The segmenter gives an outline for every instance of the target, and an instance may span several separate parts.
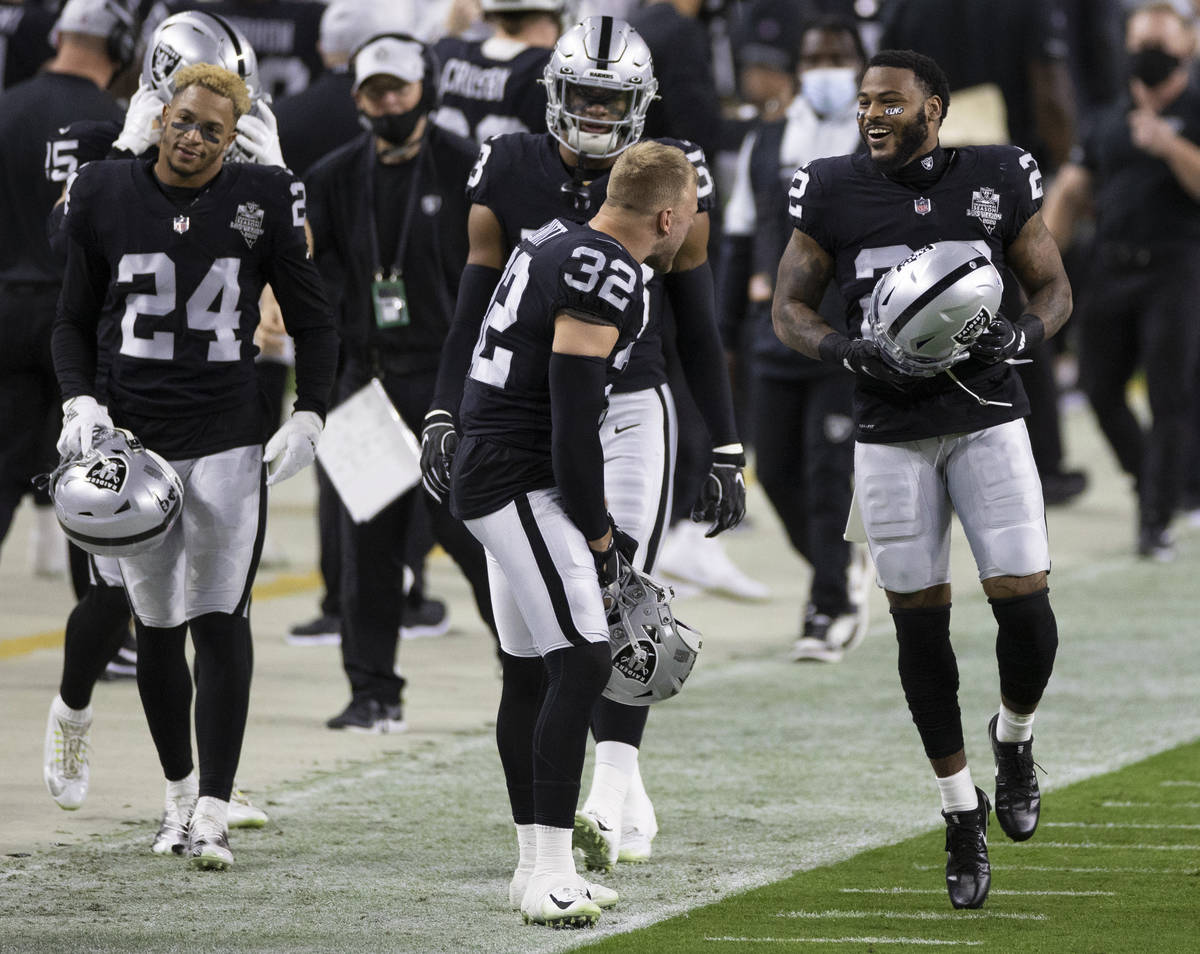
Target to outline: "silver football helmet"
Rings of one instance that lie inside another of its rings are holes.
[[[620,558],[620,580],[605,592],[612,658],[612,671],[603,695],[617,702],[628,705],[645,706],[676,695],[691,672],[702,644],[700,634],[675,619],[670,604],[674,596],[673,590],[639,571]]]
[[[541,11],[553,13],[560,13],[564,8],[566,0],[481,0],[481,9],[484,14],[493,13],[512,13]]]
[[[164,103],[170,102],[174,92],[173,76],[182,67],[199,63],[210,63],[220,66],[241,77],[246,84],[252,100],[257,101],[262,95],[256,54],[243,33],[225,18],[208,12],[190,10],[170,15],[159,24],[147,45],[143,59],[141,84],[155,90]]]
[[[574,152],[600,158],[618,155],[641,137],[648,107],[655,97],[658,84],[654,76],[650,50],[639,34],[625,21],[609,16],[594,16],[585,19],[564,33],[557,43],[544,71],[542,80],[547,92],[547,127],[556,139]]]
[[[888,271],[874,287],[867,318],[871,336],[887,362],[898,371],[915,376],[930,376],[943,372],[966,358],[973,342],[988,327],[1000,306],[1004,286],[1000,274],[987,256],[967,242],[945,241],[924,246]]]
[[[65,459],[50,477],[50,489],[58,521],[67,537],[82,549],[97,555],[124,557],[142,553],[160,544],[181,513],[184,493],[181,481],[174,469],[159,455],[143,446],[128,430],[116,429],[99,433],[90,453]]]

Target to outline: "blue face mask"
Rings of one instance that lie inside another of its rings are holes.
[[[800,75],[802,95],[819,115],[826,117],[833,116],[845,111],[856,98],[858,91],[857,73],[851,66],[842,68],[817,68],[807,70]]]

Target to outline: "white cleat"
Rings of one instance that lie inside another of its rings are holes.
[[[587,892],[585,883],[579,877],[544,875],[531,878],[521,905],[521,913],[525,923],[543,925],[555,928],[577,928],[594,926],[599,920],[601,909]]]
[[[226,870],[233,866],[233,856],[228,843],[228,831],[226,826],[218,819],[198,811],[192,818],[189,828],[187,851],[191,865],[196,868],[212,870]]]
[[[230,796],[228,814],[228,828],[263,828],[269,820],[267,813],[253,804],[247,794],[237,786],[235,782]]]
[[[618,855],[618,860],[622,863],[643,863],[650,860],[652,853],[652,841],[658,831],[657,819],[652,804],[648,798],[637,799],[630,797],[625,802]]]
[[[162,856],[170,855],[182,857],[188,851],[189,827],[198,798],[197,781],[194,774],[184,781],[190,781],[191,785],[183,786],[186,790],[173,796],[170,790],[172,785],[179,787],[180,783],[168,783],[168,790],[159,829],[152,843],[151,849],[153,853]]]
[[[92,724],[92,710],[90,705],[82,710],[71,710],[57,693],[50,706],[44,740],[44,754],[43,777],[49,793],[63,810],[77,810],[87,797],[90,775],[89,763],[90,731]]]
[[[618,856],[619,826],[593,810],[585,808],[575,814],[572,843],[573,848],[578,849],[583,853],[584,862],[587,869],[604,872],[610,871]]]
[[[745,600],[759,601],[770,598],[770,587],[750,577],[734,564],[719,538],[705,538],[705,526],[685,520],[674,525],[666,536],[655,565],[655,572],[699,587],[715,594]]]
[[[589,882],[581,879],[585,891],[591,900],[602,910],[607,910],[616,906],[619,901],[619,892],[599,884]],[[509,884],[509,902],[513,910],[520,910],[532,873],[532,868],[524,869],[518,866]]]

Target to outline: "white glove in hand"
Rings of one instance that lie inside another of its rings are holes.
[[[164,104],[153,89],[140,84],[138,88],[131,98],[121,133],[113,143],[114,148],[126,151],[138,156],[159,142],[161,135],[161,118]]]
[[[105,407],[98,405],[93,396],[81,395],[68,400],[63,404],[64,418],[63,426],[57,444],[59,455],[65,458],[89,453],[92,449],[95,429],[112,429],[114,425]]]
[[[237,122],[236,144],[251,157],[249,161],[268,166],[285,167],[278,132],[277,121],[269,107],[261,101],[254,107],[259,115],[245,114]]]
[[[323,428],[321,418],[314,412],[298,411],[277,430],[265,447],[263,459],[268,465],[267,485],[271,486],[289,478],[312,463],[316,455],[316,447]]]

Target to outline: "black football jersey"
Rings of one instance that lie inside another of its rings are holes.
[[[556,316],[564,312],[585,321],[616,327],[620,335],[607,361],[607,392],[626,364],[646,320],[645,295],[640,266],[619,242],[603,233],[558,217],[545,225],[514,248],[492,297],[473,356],[459,412],[463,444],[456,461],[455,512],[461,519],[480,516],[497,510],[520,493],[555,485],[551,457],[551,416],[549,370]]]
[[[789,211],[794,227],[810,236],[835,259],[835,279],[846,303],[846,326],[852,338],[868,334],[865,316],[876,281],[889,269],[926,244],[941,241],[969,241],[990,258],[1010,286],[1016,283],[1005,262],[1005,251],[1042,204],[1042,179],[1033,155],[1013,146],[980,146],[949,150],[949,164],[940,178],[922,191],[885,178],[866,154],[814,160],[796,171],[789,193]],[[918,379],[904,391],[858,377],[855,402],[858,439],[865,442],[896,442],[981,429],[1029,414],[1029,404],[1016,371],[1006,363],[990,367],[970,358],[954,367],[954,375],[983,400],[1008,403],[984,405],[944,374]],[[1014,286],[1005,297],[1009,301],[1017,291]]]
[[[608,169],[582,184],[588,201],[576,204],[565,188],[572,187],[572,173],[562,164],[557,141],[551,134],[517,134],[494,138],[481,145],[479,158],[467,182],[467,196],[472,202],[487,206],[498,218],[510,249],[553,217],[584,223],[599,210],[607,194]],[[667,380],[662,348],[662,312],[666,298],[663,282],[649,267],[642,267],[650,294],[648,322],[628,366],[617,386],[617,391],[626,392],[656,387]],[[715,204],[713,184],[702,149],[684,140],[664,139],[658,141],[681,148],[699,173],[698,209],[708,213]]]
[[[64,185],[77,170],[88,162],[101,160],[107,157],[115,140],[121,133],[122,123],[109,120],[81,120],[60,128],[47,140],[46,149],[45,175],[48,181]]]
[[[30,2],[25,2],[18,5],[0,4],[0,87],[8,88],[35,75],[44,63],[53,57],[55,51],[48,38],[56,19],[54,11]]]
[[[286,170],[256,165],[225,165],[216,178],[181,207],[157,181],[151,160],[112,160],[84,165],[69,187],[65,227],[73,245],[59,308],[60,319],[78,327],[84,338],[92,331],[108,358],[107,381],[100,384],[117,423],[124,413],[167,420],[237,412],[256,403],[253,334],[259,320],[258,301],[265,282],[275,288],[290,333],[332,326],[318,272],[308,256],[304,231],[305,187]],[[55,359],[64,396],[92,392],[88,363],[63,354],[56,334]]]
[[[482,142],[494,136],[516,132],[529,132],[545,127],[547,100],[545,89],[539,81],[552,50],[530,46],[508,59],[492,59],[484,50],[485,41],[470,41],[455,37],[445,37],[436,44],[435,49],[441,68],[439,87],[441,99],[436,118],[438,124],[464,137]]]

